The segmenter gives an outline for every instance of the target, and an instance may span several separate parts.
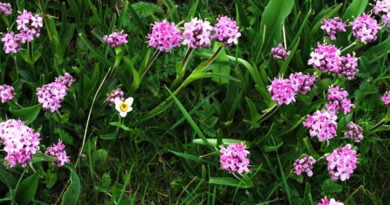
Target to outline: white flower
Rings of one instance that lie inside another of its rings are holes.
[[[126,101],[122,101],[118,98],[115,98],[115,109],[119,112],[121,117],[126,117],[127,113],[131,111],[132,111],[133,97],[130,97],[125,100]]]

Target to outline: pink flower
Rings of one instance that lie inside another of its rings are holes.
[[[124,44],[127,44],[128,42],[126,38],[127,38],[128,34],[124,33],[120,32],[122,33],[113,32],[112,34],[103,36],[103,41],[104,41],[108,44],[113,48],[118,47]]]
[[[122,101],[126,100],[124,98],[124,91],[123,93],[122,89],[118,88],[116,89],[111,91],[111,92],[107,97],[107,101],[109,104],[109,106],[114,106],[115,104],[115,99],[117,98],[121,101]]]
[[[15,32],[11,32],[7,33],[2,37],[1,41],[4,42],[3,49],[6,54],[11,53],[16,53],[20,51],[20,41],[18,37],[13,33]]]
[[[344,203],[342,202],[337,201],[333,198],[330,199],[330,200],[326,197],[325,197],[316,205],[344,205]]]
[[[33,15],[30,11],[24,10],[17,18],[16,23],[17,21],[17,28],[20,32],[20,33],[16,35],[20,38],[22,43],[28,42],[32,41],[34,37],[39,37],[40,35],[40,30],[43,26],[43,22],[41,17],[37,14]]]
[[[381,99],[385,105],[389,105],[390,103],[390,91],[386,91],[385,93],[381,98]]]
[[[146,37],[149,39],[148,44],[150,46],[159,49],[160,51],[164,51],[168,52],[170,51],[175,47],[180,46],[180,41],[182,40],[182,36],[180,30],[178,29],[174,23],[171,23],[166,20],[165,20],[161,22],[155,22],[153,25],[152,32]]]
[[[211,44],[211,32],[213,28],[210,24],[210,22],[201,20],[197,18],[193,18],[191,21],[184,24],[183,40],[182,44],[188,46],[192,48],[198,48],[198,49],[210,46]]]
[[[12,100],[14,97],[15,96],[14,89],[12,86],[6,85],[0,85],[0,95],[1,103],[4,103],[9,100]]]
[[[304,172],[306,172],[307,176],[309,177],[313,176],[312,168],[316,161],[314,158],[308,155],[303,155],[305,156],[301,158],[296,160],[294,163],[294,173],[298,175],[300,175]]]
[[[271,85],[268,86],[268,90],[272,96],[271,99],[276,101],[279,105],[285,104],[287,105],[291,103],[296,101],[295,97],[296,93],[292,84],[289,79],[278,78],[274,78],[274,79],[271,84]]]
[[[320,142],[334,138],[336,136],[337,126],[337,116],[334,111],[324,110],[319,110],[321,111],[316,111],[313,115],[309,115],[307,119],[303,124],[304,126],[310,128],[309,132],[311,137],[317,136]]]
[[[347,99],[348,95],[349,95],[348,92],[340,89],[339,86],[335,86],[328,89],[328,94],[327,96],[328,102],[326,105],[326,107],[328,110],[338,112],[338,111],[344,113],[342,114],[346,114],[349,113],[354,106],[351,102],[351,100]]]
[[[4,151],[7,152],[7,157],[6,155],[5,160],[9,162],[9,166],[12,168],[18,164],[22,165],[24,168],[29,163],[33,155],[39,150],[40,138],[40,134],[35,132],[30,128],[24,125],[22,121],[13,119],[8,120],[0,123],[0,139],[4,146]]]
[[[311,74],[303,74],[300,72],[296,73],[290,74],[289,79],[295,92],[302,94],[305,94],[311,90],[311,88],[314,84],[316,79],[315,77],[310,75]]]
[[[332,181],[333,180],[339,180],[344,181],[350,178],[350,176],[356,168],[357,158],[357,154],[356,150],[352,150],[350,144],[348,144],[344,146],[345,147],[335,149],[330,155],[325,158],[328,162],[328,168],[327,168],[331,176]]]
[[[246,150],[246,146],[241,144],[235,143],[227,146],[227,148],[221,147],[220,152],[221,153],[220,160],[220,164],[222,169],[228,171],[229,173],[236,172],[240,174],[244,172],[249,173],[248,164],[249,166],[249,161],[248,157],[249,151]]]
[[[71,84],[72,84],[73,80],[72,76],[67,73],[63,76],[59,76],[54,82],[44,85],[41,87],[36,89],[37,93],[38,101],[42,106],[44,109],[49,110],[53,113],[61,107],[61,103],[64,99]]]
[[[377,39],[377,33],[380,28],[381,30],[381,27],[377,22],[375,19],[364,13],[364,14],[358,17],[353,21],[349,24],[352,26],[353,34],[358,40],[359,41],[363,43],[374,41]]]
[[[70,160],[65,150],[65,146],[60,139],[59,141],[58,139],[58,143],[51,146],[47,148],[46,152],[45,150],[45,155],[53,157],[57,158],[56,159],[56,161],[52,162],[52,166],[53,165],[60,167],[65,165],[65,163],[69,163],[70,161]]]
[[[384,14],[390,13],[390,2],[389,0],[385,0],[381,1],[380,0],[376,1],[376,3],[374,7],[374,13],[377,14],[382,13],[386,13]]]
[[[358,63],[358,58],[354,57],[349,54],[346,55],[348,56],[342,56],[341,58],[341,62],[340,69],[338,75],[339,76],[345,76],[348,80],[352,80],[355,76],[359,70],[357,69]]]
[[[230,46],[237,43],[238,38],[242,35],[239,31],[239,28],[236,22],[230,18],[225,16],[218,17],[218,21],[214,27],[214,33],[213,38],[219,40],[217,41],[223,42],[226,46]]]
[[[335,17],[331,19],[323,19],[322,24],[320,28],[325,31],[326,31],[327,35],[329,35],[329,36],[331,40],[335,40],[336,38],[336,33],[339,32],[346,32],[346,25],[339,17]]]
[[[284,60],[289,56],[290,52],[291,51],[286,51],[286,50],[283,46],[282,44],[278,44],[278,46],[274,48],[271,49],[271,52],[274,58],[278,60]]]
[[[7,3],[1,3],[0,1],[0,15],[8,16],[12,14],[12,9],[11,4]]]
[[[311,57],[308,62],[308,65],[312,65],[314,68],[322,70],[324,72],[332,72],[339,73],[339,72],[341,68],[341,58],[340,54],[341,54],[340,50],[333,45],[326,45],[318,44],[316,49],[315,50],[315,51],[310,54]]]
[[[363,140],[363,138],[362,131],[363,131],[362,127],[357,124],[350,122],[347,126],[347,131],[343,134],[346,136],[352,139],[356,142],[359,142]]]

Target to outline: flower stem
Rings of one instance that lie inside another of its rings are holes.
[[[355,45],[356,45],[356,41],[355,41],[349,45],[341,50],[341,54],[342,53],[350,48]]]
[[[173,82],[171,86],[171,88],[175,87],[182,79],[185,74],[185,70],[189,60],[194,50],[195,49],[190,47],[187,51],[181,65],[179,71],[178,69],[176,78]]]
[[[140,77],[141,81],[142,81],[142,80],[150,68],[161,52],[162,51],[156,50],[153,54],[151,58],[143,71]]]

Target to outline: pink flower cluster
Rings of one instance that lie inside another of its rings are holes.
[[[218,21],[214,27],[211,26],[210,22],[206,20],[202,20],[195,17],[191,21],[184,24],[184,28],[183,35],[174,23],[169,22],[165,20],[161,22],[155,22],[152,29],[151,33],[146,37],[149,39],[148,44],[150,46],[158,49],[161,51],[170,51],[181,44],[194,48],[198,49],[210,46],[212,38],[222,42],[226,46],[230,46],[234,44],[237,44],[237,40],[241,35],[239,28],[236,22],[230,18],[225,16],[218,17]]]
[[[24,125],[22,121],[13,119],[8,120],[0,123],[0,139],[4,145],[4,149],[7,153],[5,159],[9,164],[10,167],[14,167],[18,164],[23,165],[21,166],[26,167],[33,155],[39,150],[40,138],[40,134],[34,131],[30,128]]]
[[[311,74],[303,74],[300,72],[296,73],[290,74],[289,79],[292,85],[293,90],[297,93],[304,94],[305,94],[310,91],[314,84],[316,80],[316,78],[315,77],[310,75]]]
[[[390,103],[390,91],[386,91],[385,93],[381,98],[381,99],[385,105],[389,105]]]
[[[42,18],[37,14],[33,15],[31,12],[24,10],[17,18],[16,22],[17,24],[17,30],[19,30],[19,33],[15,34],[15,33],[11,31],[12,32],[7,33],[2,37],[1,41],[4,42],[3,49],[6,54],[11,53],[16,53],[20,51],[20,44],[26,43],[27,42],[31,42],[34,38],[35,37],[39,37],[40,35],[40,29],[43,25]]]
[[[377,39],[377,33],[380,28],[381,30],[381,27],[375,19],[364,13],[364,14],[358,17],[353,21],[349,24],[352,26],[353,34],[358,40],[359,41],[363,43],[374,41]]]
[[[275,59],[280,60],[284,60],[289,56],[290,52],[291,51],[286,51],[286,50],[283,46],[282,44],[278,44],[278,46],[277,47],[271,48],[271,53]]]
[[[317,136],[319,141],[321,142],[335,137],[337,133],[336,134],[337,128],[337,116],[334,111],[324,110],[321,110],[317,111],[313,114],[308,116],[307,120],[303,123],[304,126],[310,128],[309,132],[311,137]]]
[[[357,124],[350,122],[347,126],[347,131],[343,134],[346,136],[354,140],[354,142],[359,142],[363,140],[363,136],[362,131],[363,131],[362,127]]]
[[[238,39],[241,35],[240,31],[239,33],[239,28],[236,22],[230,18],[225,16],[218,17],[218,21],[214,27],[214,33],[213,38],[219,40],[217,41],[223,42],[226,46],[230,46],[234,44],[237,44]]]
[[[211,32],[213,28],[210,24],[210,22],[209,21],[205,21],[197,18],[193,18],[191,21],[184,24],[183,40],[182,44],[188,46],[192,48],[196,48],[198,49],[210,46],[211,44]]]
[[[235,143],[229,145],[225,148],[226,147],[221,147],[220,152],[221,153],[220,160],[220,165],[222,169],[228,171],[229,173],[236,172],[240,174],[244,172],[249,173],[248,164],[249,166],[249,161],[248,157],[249,151],[246,150],[246,146],[242,144]]]
[[[6,54],[11,53],[16,53],[20,51],[20,44],[19,46],[20,40],[15,36],[14,32],[8,32],[10,33],[6,33],[1,39],[2,42],[4,42],[3,49]]]
[[[272,81],[271,85],[268,86],[268,90],[272,96],[271,99],[276,101],[279,104],[285,104],[287,105],[291,103],[296,101],[295,97],[297,93],[306,94],[311,88],[314,85],[316,78],[308,74],[305,75],[299,72],[300,73],[291,74],[288,79],[280,78],[276,78]]]
[[[338,73],[338,77],[345,76],[348,80],[352,80],[356,75],[359,70],[357,69],[358,63],[358,58],[355,57],[350,55],[351,54],[347,54],[347,56],[342,56],[341,58],[341,62],[340,69]]]
[[[325,197],[316,205],[344,205],[344,203],[342,202],[337,201],[333,198],[330,199],[330,200],[326,197]]]
[[[56,158],[56,161],[52,162],[52,165],[58,166],[59,167],[64,166],[65,163],[69,163],[70,161],[70,160],[65,150],[65,146],[60,139],[57,144],[53,144],[52,146],[48,147],[46,151],[45,150],[45,155],[50,156]]]
[[[390,2],[389,0],[385,0],[381,1],[377,0],[379,1],[376,1],[376,5],[374,7],[374,13],[377,14],[383,13],[382,17],[382,21],[386,24],[389,29],[390,27]]]
[[[12,8],[10,3],[4,3],[0,2],[0,15],[8,16],[12,14]]]
[[[126,100],[124,98],[124,91],[123,93],[122,89],[118,88],[116,89],[111,91],[111,92],[107,97],[107,101],[109,104],[109,106],[114,106],[115,104],[115,99],[117,98],[121,101],[122,101]]]
[[[351,100],[347,99],[348,95],[349,95],[348,92],[340,89],[339,86],[335,86],[335,87],[328,88],[327,93],[328,91],[327,100],[328,98],[328,103],[326,104],[326,108],[330,111],[339,112],[343,112],[341,113],[345,114],[349,113],[354,106],[351,102]]]
[[[328,156],[327,155],[326,159],[328,162],[328,168],[327,168],[331,176],[332,181],[333,180],[339,180],[344,181],[350,178],[350,174],[352,174],[356,167],[357,159],[357,154],[356,150],[352,150],[352,145],[348,144],[344,146],[344,147],[336,149]]]
[[[40,35],[40,30],[43,26],[42,18],[37,14],[33,15],[31,12],[24,10],[17,18],[16,22],[17,24],[17,29],[21,32],[15,35],[19,38],[21,43],[31,42],[32,41],[34,37],[39,37]]]
[[[127,44],[128,42],[126,38],[127,38],[128,34],[124,33],[120,33],[114,32],[109,35],[107,35],[103,36],[103,41],[110,45],[109,46],[113,48],[118,47],[124,44]]]
[[[308,65],[312,65],[314,68],[322,70],[324,72],[334,72],[338,73],[340,69],[341,61],[341,56],[340,58],[341,53],[339,49],[333,45],[326,45],[318,44],[316,49],[315,50],[315,51],[310,54],[311,57],[308,62]]]
[[[57,78],[54,82],[44,85],[41,87],[36,89],[37,93],[38,101],[42,105],[44,109],[49,110],[53,113],[61,107],[61,103],[66,95],[68,90],[73,82],[73,77],[69,74],[67,73],[63,76],[61,76]]]
[[[350,80],[353,79],[358,71],[357,67],[358,65],[358,58],[354,57],[349,54],[346,56],[341,56],[341,52],[338,48],[333,45],[326,45],[318,44],[316,49],[310,55],[311,57],[308,62],[308,65],[312,65],[313,67],[322,71],[323,72],[332,72],[338,74],[338,76],[346,76],[346,78]]]
[[[307,176],[309,177],[313,176],[312,168],[316,161],[312,156],[306,155],[305,156],[301,158],[296,160],[294,163],[294,173],[298,175],[300,175],[304,172],[306,172]]]
[[[171,23],[166,20],[165,20],[161,22],[155,22],[153,25],[152,32],[146,37],[149,39],[148,44],[150,46],[159,49],[160,51],[164,51],[168,52],[175,47],[180,46],[180,42],[183,38],[180,31],[176,26],[174,23]]]
[[[320,28],[325,31],[332,41],[336,39],[336,33],[339,32],[346,32],[346,24],[338,17],[333,17],[335,18],[328,19],[324,19]]]
[[[14,89],[12,86],[6,85],[0,85],[0,95],[1,103],[4,103],[9,100],[12,100],[14,97],[15,96]]]

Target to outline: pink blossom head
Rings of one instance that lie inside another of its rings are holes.
[[[342,202],[337,201],[333,198],[330,199],[330,201],[327,197],[323,197],[325,198],[321,199],[321,203],[320,201],[317,205],[344,205],[344,203]]]
[[[348,92],[340,89],[339,86],[335,86],[328,89],[328,96],[327,94],[328,103],[326,104],[326,108],[331,111],[337,112],[341,112],[344,114],[345,114],[349,113],[354,106],[351,102],[351,100],[347,99],[348,95],[349,95]]]
[[[338,48],[333,45],[326,45],[318,44],[316,49],[310,55],[311,57],[308,62],[308,65],[312,65],[314,68],[322,70],[322,72],[332,72],[339,73],[340,68],[341,64],[341,52]]]
[[[213,38],[223,43],[227,46],[232,46],[233,44],[237,44],[238,39],[241,35],[240,31],[239,33],[239,28],[236,22],[230,18],[225,16],[218,17],[218,21],[214,27],[214,33]]]
[[[34,131],[30,128],[25,125],[22,121],[13,119],[8,120],[0,123],[0,139],[4,146],[4,151],[8,153],[5,159],[9,164],[10,167],[13,167],[19,164],[26,167],[30,161],[33,155],[39,150],[40,138],[40,134]]]
[[[56,161],[52,162],[52,166],[53,165],[60,167],[65,165],[65,163],[69,163],[70,161],[70,160],[65,150],[65,146],[60,139],[57,144],[53,144],[52,146],[48,147],[46,151],[45,150],[45,155],[50,156],[56,158]]]
[[[389,105],[390,103],[390,91],[386,91],[385,93],[381,98],[381,99],[385,105]]]
[[[289,57],[290,51],[286,51],[286,50],[283,46],[282,44],[278,44],[278,46],[273,48],[271,48],[271,53],[275,59],[279,60],[283,60],[287,59],[288,55]]]
[[[384,1],[377,0],[375,5],[374,8],[374,13],[377,14],[383,13],[387,14],[390,13],[390,1],[388,0],[382,0]]]
[[[300,72],[296,73],[290,74],[289,79],[295,92],[302,94],[305,94],[310,91],[314,84],[316,80],[316,78],[315,77],[310,75],[311,74],[303,74]]]
[[[363,136],[362,131],[363,131],[362,127],[357,124],[353,123],[355,122],[350,122],[347,126],[347,130],[344,134],[345,136],[350,138],[354,140],[354,142],[359,142],[363,140]]]
[[[12,14],[12,8],[10,3],[4,3],[0,2],[0,15],[8,16]]]
[[[355,57],[350,55],[351,54],[347,54],[347,56],[342,56],[341,59],[341,64],[338,76],[345,76],[348,80],[352,80],[355,77],[359,70],[358,69],[358,58]]]
[[[335,18],[327,19],[323,19],[322,24],[320,28],[325,31],[332,41],[336,39],[336,33],[339,32],[346,32],[346,24],[338,17],[333,17]]]
[[[333,180],[339,180],[344,181],[350,178],[350,174],[352,174],[356,168],[357,158],[357,154],[356,150],[352,150],[352,145],[348,144],[344,146],[345,147],[335,149],[330,155],[326,157],[326,159],[328,163],[328,168],[327,168],[331,176],[332,181]]]
[[[26,10],[24,10],[17,18],[16,22],[17,24],[17,28],[20,32],[20,33],[16,35],[23,40],[20,41],[23,43],[32,41],[34,37],[39,37],[40,35],[40,30],[43,26],[42,16],[41,18],[38,14],[35,14],[35,15],[30,12]]]
[[[313,114],[308,116],[307,120],[303,123],[304,126],[309,128],[309,133],[311,137],[317,136],[317,137],[320,142],[324,141],[328,141],[328,140],[333,138],[337,135],[336,130],[337,132],[337,116],[334,111],[324,110],[319,110],[321,111],[317,111]]]
[[[18,53],[20,50],[20,39],[13,33],[15,32],[8,32],[10,33],[6,33],[1,39],[2,42],[4,43],[3,48],[3,49],[6,54],[11,53]]]
[[[115,101],[117,97],[120,101],[125,101],[124,97],[124,93],[121,88],[117,88],[117,89],[111,91],[111,92],[107,97],[107,101],[109,104],[109,106],[113,106],[115,105]]]
[[[220,160],[220,165],[222,169],[227,171],[230,173],[235,172],[241,174],[244,172],[249,173],[248,164],[249,166],[249,161],[248,157],[249,151],[246,150],[246,146],[242,144],[236,143],[228,145],[225,149],[225,147],[221,147],[220,152],[221,153]]]
[[[308,177],[312,177],[313,175],[312,168],[316,161],[313,157],[308,155],[304,155],[304,157],[300,158],[295,161],[293,167],[294,165],[294,173],[298,175],[301,175],[305,171]]]
[[[364,13],[364,14],[358,17],[353,21],[349,24],[352,26],[353,34],[357,40],[363,43],[374,41],[377,39],[377,33],[381,28],[376,19],[373,18],[367,14]]]
[[[271,85],[268,86],[268,91],[270,92],[272,100],[276,101],[279,105],[285,104],[287,105],[291,103],[296,101],[295,97],[296,93],[293,86],[294,86],[290,81],[289,79],[278,78],[274,78],[274,79],[271,84]]]
[[[192,48],[196,48],[198,49],[210,46],[211,44],[211,32],[213,28],[212,27],[209,21],[203,20],[197,18],[193,18],[191,21],[184,24],[183,40],[182,44],[188,46]]]
[[[61,104],[65,97],[69,88],[73,81],[73,80],[72,76],[68,73],[67,73],[63,76],[59,76],[54,82],[44,85],[41,87],[36,89],[36,93],[38,98],[38,102],[41,104],[44,109],[48,110],[53,113],[61,107]]]
[[[146,37],[149,39],[148,44],[150,46],[159,49],[160,51],[164,51],[168,52],[172,50],[175,47],[180,46],[180,41],[182,40],[182,36],[180,31],[176,26],[174,23],[169,22],[165,20],[161,22],[154,22],[153,27],[151,33]]]
[[[105,41],[109,46],[113,48],[118,47],[124,44],[126,44],[128,43],[127,38],[128,34],[124,33],[123,32],[123,31],[119,33],[118,32],[114,32],[109,35],[107,35],[103,36],[103,41]]]
[[[12,100],[14,97],[15,96],[14,89],[12,86],[6,85],[0,85],[0,95],[1,103],[4,103],[9,100]]]

